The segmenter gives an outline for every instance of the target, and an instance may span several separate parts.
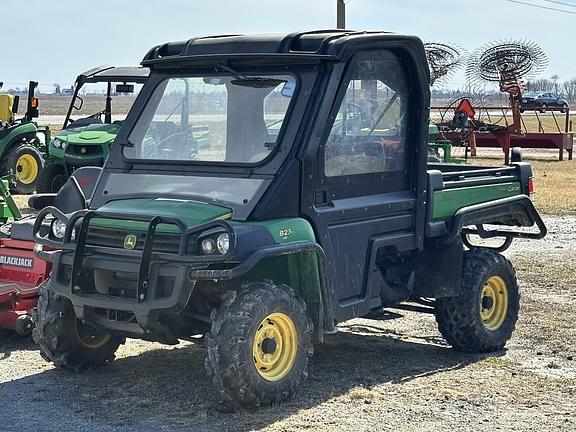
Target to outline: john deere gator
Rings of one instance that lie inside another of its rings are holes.
[[[185,339],[207,345],[206,369],[221,399],[235,406],[257,406],[290,398],[306,378],[315,345],[337,331],[338,324],[356,317],[379,319],[387,308],[406,308],[436,315],[439,331],[456,350],[487,353],[502,350],[514,329],[519,309],[519,285],[511,262],[497,251],[516,238],[542,239],[547,230],[530,199],[534,186],[530,164],[520,162],[505,166],[485,167],[428,163],[429,73],[423,44],[418,37],[379,32],[322,30],[278,35],[233,35],[202,37],[159,45],[148,52],[141,64],[152,72],[120,129],[92,194],[86,197],[74,181],[59,193],[79,210],[66,213],[53,206],[42,209],[36,222],[37,255],[53,263],[52,278],[42,287],[34,336],[44,358],[61,368],[75,370],[107,364],[127,337],[173,344]],[[212,139],[209,147],[198,148],[192,129],[198,124],[210,124]],[[470,242],[471,236],[499,239],[504,243]],[[43,223],[51,223],[50,235],[39,231]]]

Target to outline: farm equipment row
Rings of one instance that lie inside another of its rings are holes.
[[[29,203],[38,216],[13,221],[0,250],[0,275],[7,280],[0,295],[3,322],[25,335],[31,328],[43,358],[62,369],[79,370],[111,363],[126,337],[176,345],[181,340],[204,341],[207,348],[206,368],[220,397],[232,407],[251,407],[279,402],[292,396],[307,377],[314,346],[337,331],[337,324],[358,317],[378,320],[391,307],[435,314],[440,333],[456,350],[486,353],[503,349],[514,330],[519,311],[519,286],[512,264],[501,253],[516,238],[541,239],[547,230],[532,202],[533,184],[531,165],[520,161],[497,167],[470,166],[432,161],[430,151],[447,143],[430,144],[430,75],[424,44],[416,37],[377,32],[321,30],[283,35],[228,35],[168,43],[151,48],[140,64],[151,72],[128,116],[113,134],[109,83],[105,111],[68,124],[72,109],[80,109],[76,92],[59,140],[68,149],[80,139],[104,144],[102,133],[116,136],[103,167],[78,167],[46,189],[59,191],[31,196]],[[504,240],[497,246],[475,244],[469,236]],[[472,108],[460,104],[465,127]],[[211,127],[194,125],[192,119],[205,119]],[[4,192],[7,208],[14,208],[8,191]],[[28,319],[36,301],[35,323]],[[50,143],[50,155],[63,146]],[[512,86],[520,77],[507,77]]]
[[[0,174],[14,176],[10,186],[11,192],[19,194],[42,193],[53,193],[58,191],[75,169],[85,166],[102,166],[125,116],[126,106],[120,110],[114,108],[114,102],[119,102],[120,98],[135,93],[147,78],[148,69],[143,67],[121,67],[101,66],[82,73],[77,77],[73,93],[62,128],[58,134],[52,138],[48,126],[40,127],[33,119],[38,117],[38,98],[33,95],[39,83],[31,81],[28,88],[27,111],[22,119],[15,118],[19,105],[19,97],[8,94],[0,94]],[[96,112],[85,112],[91,107],[84,107],[84,96],[87,85],[91,91],[104,92],[101,98],[101,105]]]

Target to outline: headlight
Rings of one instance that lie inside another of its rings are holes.
[[[223,233],[218,236],[217,241],[217,247],[219,252],[223,255],[224,255],[228,252],[229,248],[229,234],[227,233]]]
[[[207,255],[212,254],[216,251],[216,242],[211,238],[206,238],[201,241],[202,252]]]
[[[61,140],[55,137],[52,143],[53,147],[57,149],[63,149],[64,147],[64,141]]]
[[[55,219],[52,223],[51,228],[52,234],[58,239],[62,239],[64,236],[66,228],[66,223],[63,222],[58,219]]]

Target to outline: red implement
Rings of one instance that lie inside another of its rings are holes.
[[[51,264],[36,257],[33,252],[34,242],[8,239],[0,239],[0,329],[6,329],[15,330],[19,335],[29,335],[33,327],[32,310],[37,306],[38,292],[38,286],[49,276],[51,269]]]

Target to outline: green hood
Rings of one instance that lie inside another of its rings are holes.
[[[62,130],[56,137],[70,144],[95,145],[109,144],[113,142],[120,128],[120,124],[94,124],[75,128],[74,127]]]
[[[110,202],[99,208],[99,211],[122,214],[146,216],[161,216],[177,218],[183,221],[190,228],[218,219],[228,219],[232,216],[232,211],[226,207],[189,200],[168,199],[158,198],[147,198],[143,199],[134,199],[118,200]],[[95,219],[91,224],[112,228],[123,229],[146,230],[148,223],[107,219]],[[173,231],[178,232],[178,228],[172,225],[165,225],[164,227],[160,226],[158,230],[165,231]]]

